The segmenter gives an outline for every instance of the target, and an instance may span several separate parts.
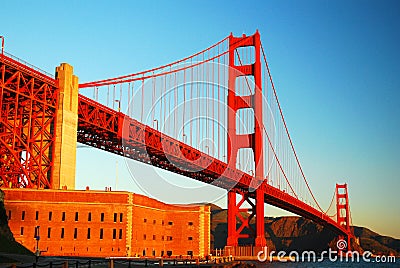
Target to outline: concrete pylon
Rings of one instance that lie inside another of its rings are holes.
[[[78,77],[73,74],[73,67],[67,63],[63,63],[58,67],[56,69],[56,79],[58,80],[59,90],[59,98],[56,119],[55,139],[54,164],[51,181],[52,189],[75,189],[76,158],[77,135],[78,119],[78,98],[79,92],[78,81]]]

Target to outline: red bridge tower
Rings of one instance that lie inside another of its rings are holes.
[[[348,195],[347,184],[336,184],[336,196],[337,218],[337,222],[339,226],[344,226],[347,231],[346,239],[347,243],[347,250],[349,251],[351,250],[350,241],[351,234],[350,221],[350,217],[349,200]],[[339,235],[339,239],[344,239],[344,237]]]
[[[228,167],[236,168],[237,155],[239,150],[243,148],[251,148],[253,152],[255,167],[255,179],[261,182],[264,178],[264,163],[262,131],[263,127],[262,112],[262,88],[261,71],[260,48],[260,36],[258,30],[254,35],[250,36],[235,37],[231,34],[229,38],[229,55],[228,108],[228,153]],[[256,188],[260,185],[254,185],[253,189],[248,189],[256,191],[255,204],[248,199],[249,190],[243,189],[243,191],[236,189],[228,192],[228,231],[227,246],[238,246],[238,238],[245,238],[249,236],[241,232],[246,228],[250,229],[255,237],[255,246],[265,246],[266,242],[264,228],[264,203],[265,191]],[[251,108],[254,112],[254,132],[247,134],[237,134],[237,130],[236,119],[238,110]],[[235,58],[236,48],[254,47],[255,57],[253,64],[239,65],[235,65]],[[242,76],[253,76],[254,82],[253,94],[245,96],[237,94],[236,85],[236,79]],[[256,230],[252,230],[249,222],[256,215]],[[245,209],[240,207],[246,202],[251,205],[252,209]],[[245,211],[251,213],[248,218],[244,218],[241,213]],[[242,196],[241,200],[237,202],[236,197],[238,193]],[[239,226],[236,225],[239,221]]]

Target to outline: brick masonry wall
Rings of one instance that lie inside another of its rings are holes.
[[[32,251],[36,251],[37,242],[34,238],[35,226],[40,226],[40,234],[39,249],[44,251],[42,255],[65,256],[89,256],[98,257],[121,256],[158,256],[167,255],[168,251],[174,256],[193,254],[195,256],[208,256],[210,243],[210,208],[206,206],[185,206],[169,205],[141,195],[126,192],[44,190],[20,189],[2,189],[5,193],[5,205],[9,218],[9,224],[16,240]]]

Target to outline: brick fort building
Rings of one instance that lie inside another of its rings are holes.
[[[16,240],[34,253],[37,249],[37,242],[35,238],[35,227],[39,226],[39,249],[43,255],[55,256],[127,257],[142,256],[154,257],[171,256],[208,256],[210,248],[210,207],[205,205],[170,205],[142,195],[123,191],[115,191],[24,189],[16,189],[2,188],[5,194],[5,206],[8,216],[10,228]]]

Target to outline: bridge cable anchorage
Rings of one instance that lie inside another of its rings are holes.
[[[287,126],[277,95],[275,87],[273,82],[272,77],[266,57],[262,44],[261,43],[261,48],[264,59],[268,73],[271,84],[273,91],[278,107],[282,120],[283,121],[287,136],[288,136],[290,144],[300,171],[308,189],[314,201],[320,210],[322,212],[324,211],[323,210],[316,199],[310,188],[307,180],[304,173],[299,160],[296,152],[290,135]]]

